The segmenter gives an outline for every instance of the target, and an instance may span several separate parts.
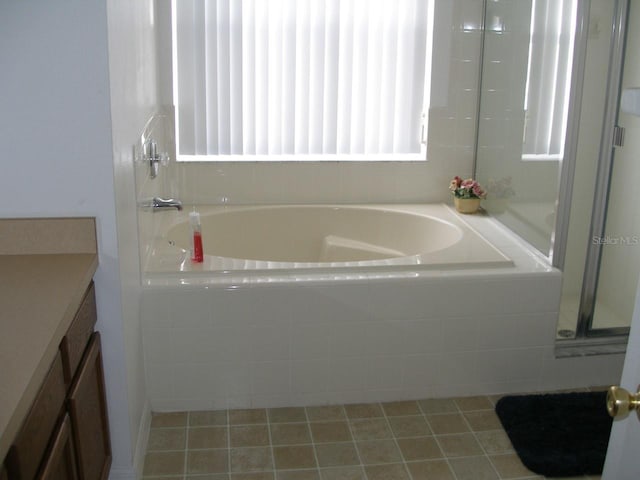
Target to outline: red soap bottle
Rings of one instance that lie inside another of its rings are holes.
[[[191,258],[192,262],[198,263],[202,263],[204,258],[203,249],[201,228],[200,215],[199,213],[194,211],[189,213],[189,221],[191,228]]]

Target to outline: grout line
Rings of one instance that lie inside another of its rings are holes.
[[[322,475],[320,469],[320,465],[316,449],[316,446],[311,428],[311,422],[306,407],[303,407],[306,421],[306,425],[309,436],[311,446],[316,464],[316,470],[318,474],[318,478],[321,479]]]

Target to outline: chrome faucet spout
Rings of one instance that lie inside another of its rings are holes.
[[[144,208],[150,208],[154,211],[174,208],[179,211],[182,210],[182,202],[178,200],[171,198],[166,199],[159,197],[154,197],[151,199],[143,202],[139,205]]]

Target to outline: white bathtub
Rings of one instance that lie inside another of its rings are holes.
[[[511,260],[486,240],[458,215],[445,205],[355,206],[298,206],[220,207],[187,207],[181,212],[161,212],[164,217],[147,265],[147,272],[226,271],[259,271],[313,269],[331,270],[336,269],[400,269],[409,265],[420,269],[485,268],[512,265]],[[193,210],[200,211],[205,257],[203,264],[193,264],[189,258],[189,236],[188,213]]]
[[[619,374],[623,356],[582,357],[569,362],[555,359],[554,346],[562,277],[542,255],[484,215],[461,216],[444,205],[406,205],[402,206],[296,207],[200,207],[207,253],[204,264],[192,265],[187,255],[188,236],[185,223],[190,207],[181,212],[140,213],[160,222],[143,281],[141,317],[147,391],[153,411],[204,410],[214,408],[276,407],[396,400],[543,390],[612,383]]]

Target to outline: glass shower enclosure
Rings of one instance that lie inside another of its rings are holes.
[[[485,29],[475,170],[477,179],[489,189],[485,210],[543,253],[563,274],[562,300],[557,338],[590,345],[600,343],[625,345],[629,327],[640,266],[640,216],[628,196],[640,179],[640,168],[632,158],[640,153],[636,135],[622,143],[624,127],[636,124],[640,119],[618,111],[621,88],[640,85],[638,61],[624,53],[626,34],[639,36],[633,21],[627,26],[630,8],[628,0],[492,0],[485,3]]]

